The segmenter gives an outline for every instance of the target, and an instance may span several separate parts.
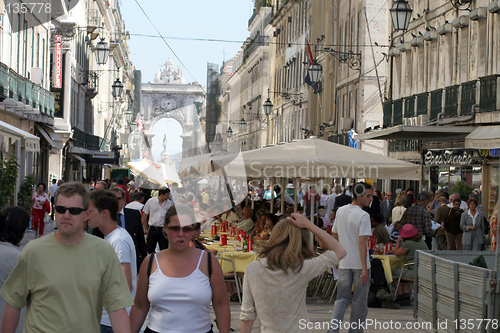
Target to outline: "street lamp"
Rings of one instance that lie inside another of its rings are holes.
[[[233,129],[232,131],[231,127],[229,127],[226,132],[228,138],[231,138],[233,133]]]
[[[101,65],[106,64],[109,56],[110,50],[108,47],[108,45],[104,40],[104,38],[101,38],[101,41],[96,44],[95,50],[97,59],[96,60],[99,65]]]
[[[402,30],[403,31],[407,30],[409,25],[412,12],[412,10],[409,5],[407,0],[396,0],[390,10],[393,24],[394,30],[398,31]]]
[[[119,79],[117,78],[113,84],[112,87],[112,96],[115,98],[119,97],[122,93],[123,89],[123,85]]]
[[[320,81],[320,78],[322,70],[322,67],[315,59],[314,62],[309,66],[308,71],[309,77],[313,83],[316,83]]]
[[[239,120],[239,124],[240,128],[242,131],[245,130],[245,129],[247,125],[247,124],[244,118],[242,118],[240,122]]]
[[[273,105],[269,97],[268,97],[266,101],[265,101],[263,105],[264,111],[266,115],[266,116],[270,115],[272,111]]]

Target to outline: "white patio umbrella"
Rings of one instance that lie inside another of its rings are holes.
[[[153,183],[158,184],[162,186],[167,186],[165,179],[160,169],[157,168],[153,165],[145,162],[140,161],[138,162],[128,162],[127,165],[131,170],[135,174],[147,179],[149,181]]]
[[[175,182],[176,183],[180,186],[182,186],[181,181],[178,174],[176,169],[172,166],[164,163],[155,163],[158,164],[160,168],[159,169],[161,172],[164,178],[166,183],[171,184]]]

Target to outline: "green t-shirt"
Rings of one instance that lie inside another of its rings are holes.
[[[426,244],[423,240],[423,239],[418,240],[420,241],[407,240],[406,239],[402,245],[402,247],[408,252],[405,256],[406,261],[409,263],[413,263],[415,259],[415,254],[417,250],[428,250],[428,248]]]
[[[109,313],[132,305],[133,303],[128,286],[117,256],[111,245],[107,242],[94,236],[86,234],[82,242],[75,246],[68,246],[58,242],[53,233],[37,240],[31,241],[26,245],[20,255],[16,266],[0,291],[7,303],[16,308],[27,306],[27,311],[24,326],[24,332],[49,332],[53,333],[64,332],[99,332],[101,315],[103,306]]]

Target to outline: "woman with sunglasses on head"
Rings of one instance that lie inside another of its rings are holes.
[[[243,299],[240,316],[242,333],[248,333],[252,331],[253,323],[258,316],[261,324],[260,332],[285,332],[290,333],[302,331],[300,321],[307,321],[306,292],[310,280],[337,265],[346,254],[345,249],[330,235],[308,220],[304,215],[294,213],[289,217],[277,223],[267,243],[260,252],[260,260],[250,263],[246,269],[243,287]],[[310,231],[316,236],[321,246],[327,251],[316,257],[312,248]]]
[[[176,204],[168,209],[164,222],[164,231],[169,241],[169,248],[147,257],[141,266],[139,274],[135,299],[130,315],[132,332],[138,333],[149,311],[149,320],[145,333],[152,332],[183,331],[195,333],[212,332],[209,307],[212,302],[220,332],[228,333],[230,328],[230,310],[222,270],[214,255],[196,248],[189,245],[196,221],[192,209],[182,204]]]

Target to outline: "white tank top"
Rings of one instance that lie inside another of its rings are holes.
[[[199,333],[206,333],[211,329],[210,320],[209,307],[212,297],[212,291],[209,278],[199,269],[200,263],[203,257],[204,251],[199,251],[201,252],[197,267],[188,277],[176,278],[165,276],[161,270],[156,255],[155,257],[157,268],[149,277],[149,283],[148,298],[150,303],[149,320],[148,326],[151,330],[162,333],[178,333],[182,332]]]

